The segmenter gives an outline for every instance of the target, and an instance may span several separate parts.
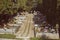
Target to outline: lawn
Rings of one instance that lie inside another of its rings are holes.
[[[0,38],[3,38],[14,39],[16,36],[12,34],[0,34]]]
[[[60,40],[60,39],[47,39],[35,38],[30,38],[30,40]]]
[[[36,38],[30,38],[30,40],[40,40],[42,39]]]

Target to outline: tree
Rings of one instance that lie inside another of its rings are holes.
[[[57,15],[58,13],[57,17],[57,21],[59,25],[59,30],[58,28],[59,34],[59,39],[60,37],[60,5],[58,8]]]

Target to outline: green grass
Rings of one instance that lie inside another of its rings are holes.
[[[12,34],[0,34],[0,38],[3,38],[14,39],[16,36]]]
[[[47,39],[35,38],[30,38],[30,40],[60,40],[60,39]]]
[[[30,38],[30,40],[42,40],[39,38]]]
[[[45,39],[48,40],[60,40],[60,39]]]
[[[19,38],[15,40],[24,40],[20,38],[21,39],[19,39]]]

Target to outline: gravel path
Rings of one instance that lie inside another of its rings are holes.
[[[33,30],[32,30],[34,26],[33,25],[33,14],[27,14],[26,17],[27,15],[26,20],[27,21],[24,21],[23,25],[22,25],[20,29],[19,27],[19,31],[15,34],[17,35],[16,38],[19,38],[24,37],[22,38],[27,37],[34,37],[34,35]]]

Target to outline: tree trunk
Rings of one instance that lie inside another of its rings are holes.
[[[60,37],[60,21],[59,24],[59,30],[58,28],[59,34],[59,39]]]

